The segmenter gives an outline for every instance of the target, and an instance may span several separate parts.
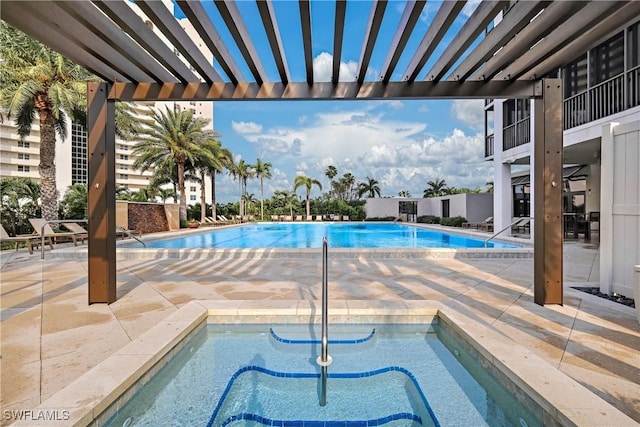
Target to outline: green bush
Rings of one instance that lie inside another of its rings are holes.
[[[440,223],[442,225],[446,226],[461,227],[463,223],[467,222],[466,218],[465,218],[461,216],[455,216],[457,217],[441,218]]]
[[[395,221],[396,219],[397,218],[393,216],[390,216],[386,217],[370,217],[365,219],[365,221]]]
[[[416,221],[419,223],[434,224],[440,224],[440,218],[436,216],[432,215],[422,215],[424,216],[419,216]]]

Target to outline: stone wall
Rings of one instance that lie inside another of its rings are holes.
[[[138,231],[144,234],[170,230],[165,211],[165,206],[162,204],[150,203],[136,203],[128,202],[128,229]]]

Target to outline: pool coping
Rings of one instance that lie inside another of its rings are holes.
[[[99,425],[110,417],[136,390],[133,386],[151,371],[159,369],[188,337],[208,323],[244,324],[303,323],[320,322],[316,301],[273,301],[201,300],[189,302],[147,331],[45,401],[32,411],[34,415],[42,414],[43,418],[55,413],[56,419],[35,419],[15,422],[14,426],[54,426],[64,419],[66,425],[80,426]],[[433,301],[377,301],[344,300],[330,302],[329,322],[342,323],[431,323],[435,317],[459,335],[486,360],[533,399],[543,409],[545,425],[604,425],[631,426],[638,425],[635,421],[533,353],[492,328],[490,324],[483,325],[481,320],[472,318],[457,308],[456,303]]]

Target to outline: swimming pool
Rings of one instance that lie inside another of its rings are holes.
[[[459,359],[469,359],[460,347],[452,353],[438,337],[443,333],[436,324],[408,325],[332,325],[329,350],[333,358],[329,371],[326,407],[318,404],[318,367],[314,360],[319,353],[319,330],[311,325],[209,325],[194,336],[181,351],[106,424],[111,426],[162,425],[259,425],[320,426],[329,421],[347,423],[342,425],[430,426],[451,425],[532,426],[541,425],[540,421],[508,392],[495,384],[479,383],[465,368]]]
[[[393,223],[363,223],[266,223],[252,224],[192,234],[181,237],[148,242],[146,247],[167,249],[188,248],[321,248],[323,239],[326,235],[332,248],[478,248],[484,248],[484,241],[479,238],[409,225]],[[495,241],[489,241],[487,248],[521,248],[520,245]]]

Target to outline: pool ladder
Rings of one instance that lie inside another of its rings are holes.
[[[328,245],[327,238],[323,237],[322,256],[322,319],[321,342],[321,355],[317,357],[316,362],[321,368],[321,386],[319,403],[321,407],[326,405],[327,383],[327,375],[328,366],[332,363],[332,359],[328,352],[328,277]]]

